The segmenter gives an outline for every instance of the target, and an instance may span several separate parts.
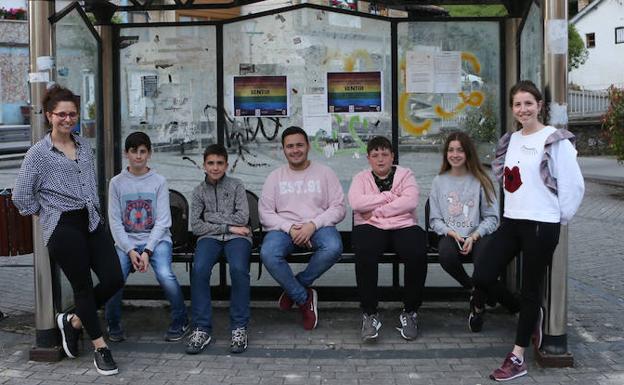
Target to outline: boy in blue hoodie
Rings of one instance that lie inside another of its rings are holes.
[[[169,201],[169,192],[165,178],[148,167],[147,163],[152,155],[150,137],[141,131],[129,134],[125,141],[125,155],[128,160],[128,166],[118,175],[111,179],[109,187],[108,215],[109,225],[120,261],[125,281],[131,271],[145,273],[151,264],[158,281],[171,305],[171,323],[165,335],[165,341],[177,341],[183,338],[188,330],[188,320],[182,292],[176,277],[171,268],[172,258],[172,241],[169,229],[171,225],[171,217]],[[106,303],[105,316],[108,326],[109,340],[113,342],[123,341],[125,336],[120,323],[121,311],[122,289]]]

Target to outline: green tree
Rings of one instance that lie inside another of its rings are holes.
[[[609,106],[607,111],[603,118],[602,126],[609,140],[609,146],[614,152],[620,164],[624,164],[624,88],[619,88],[613,85],[608,89],[609,99]]]
[[[444,7],[449,13],[451,17],[499,17],[507,15],[507,11],[504,5],[445,5]]]
[[[568,71],[579,67],[586,62],[588,55],[589,54],[581,37],[573,24],[568,24]]]

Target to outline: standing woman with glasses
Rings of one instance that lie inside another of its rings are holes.
[[[40,217],[43,241],[47,247],[50,258],[58,264],[71,284],[74,294],[75,314],[63,313],[58,314],[56,320],[62,336],[63,348],[68,357],[75,358],[78,353],[78,341],[83,326],[91,339],[94,347],[94,364],[101,375],[118,374],[118,368],[102,336],[97,310],[123,286],[124,282],[120,265],[110,236],[105,227],[97,193],[96,178],[92,149],[88,141],[72,132],[78,118],[79,105],[78,98],[68,89],[56,85],[47,90],[42,101],[45,118],[52,130],[28,150],[19,172],[13,194],[13,200],[21,215],[36,215]],[[94,287],[91,275],[92,269],[100,282]]]
[[[570,221],[580,205],[584,192],[584,181],[576,158],[577,152],[574,147],[574,136],[569,131],[542,124],[544,101],[541,93],[531,81],[522,81],[512,87],[509,98],[513,116],[520,129],[512,133],[508,133],[500,139],[492,167],[495,174],[503,182],[504,194],[504,212],[500,227],[492,234],[492,238],[483,256],[475,261],[473,280],[476,287],[474,298],[476,308],[483,308],[483,293],[490,291],[499,275],[516,255],[522,252],[522,272],[521,305],[514,347],[507,355],[501,367],[495,370],[489,377],[497,381],[504,381],[525,375],[527,371],[524,353],[531,339],[538,350],[541,344],[543,313],[540,300],[542,284],[547,267],[551,264],[554,251],[559,241],[560,225]]]

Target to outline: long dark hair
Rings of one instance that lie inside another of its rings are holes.
[[[56,84],[51,87],[47,89],[42,99],[42,102],[44,114],[44,118],[47,125],[50,126],[50,122],[48,121],[46,113],[53,112],[59,102],[72,102],[75,106],[78,112],[80,111],[79,99],[72,91],[57,84]]]
[[[517,83],[510,89],[509,98],[509,106],[513,108],[513,99],[515,95],[519,92],[525,92],[529,93],[534,96],[537,102],[542,102],[542,107],[539,116],[541,123],[547,124],[549,117],[549,109],[547,105],[541,92],[533,82],[529,80],[522,80]],[[516,120],[515,122],[514,122],[519,129],[521,126]]]
[[[478,179],[485,192],[486,198],[489,205],[492,205],[494,201],[495,192],[493,183],[487,174],[478,157],[476,148],[472,140],[465,132],[459,131],[453,131],[448,135],[444,144],[442,165],[439,174],[447,173],[452,167],[448,161],[447,156],[448,149],[452,141],[459,141],[466,156],[465,164],[467,169],[474,177]]]

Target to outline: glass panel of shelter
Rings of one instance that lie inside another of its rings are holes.
[[[432,180],[439,172],[442,161],[441,150],[447,133],[454,130],[466,131],[476,143],[482,161],[487,164],[492,160],[493,150],[500,133],[500,92],[501,88],[500,49],[500,23],[496,21],[460,21],[420,22],[401,22],[398,26],[398,43],[399,143],[400,163],[414,171],[421,192],[419,210],[420,224],[424,219],[424,205],[429,193]],[[405,79],[406,57],[409,52],[446,52],[458,52],[461,58],[461,85],[458,93],[407,93]]]
[[[102,132],[96,130],[97,110],[99,95],[97,77],[99,73],[99,47],[97,39],[87,25],[76,7],[54,24],[56,55],[55,82],[70,89],[76,94],[80,96],[80,119],[73,130],[89,140],[94,152],[94,157],[96,164],[96,171],[99,175],[102,171],[98,164],[98,155],[97,136]],[[73,305],[73,291],[68,281],[62,272],[59,275],[60,296],[60,310],[65,310]]]
[[[392,136],[392,51],[390,21],[309,8],[303,8],[223,23],[223,97],[226,144],[230,154],[230,174],[243,180],[249,189],[259,194],[266,176],[285,162],[281,149],[280,134],[289,125],[302,126],[311,137],[310,159],[329,165],[337,173],[346,194],[353,174],[366,167],[366,140],[375,135]],[[422,225],[424,208],[433,177],[438,173],[441,162],[440,149],[445,133],[456,128],[469,132],[478,145],[482,160],[489,163],[501,126],[501,49],[499,21],[398,22],[398,64],[399,142],[400,164],[413,169],[421,189],[419,216]],[[201,165],[203,150],[207,144],[217,142],[216,26],[211,25],[120,28],[121,141],[131,131],[141,130],[150,134],[154,143],[153,167],[167,178],[170,186],[184,193],[190,201],[191,190],[202,180],[202,174],[184,156]],[[327,113],[328,110],[312,112],[302,106],[317,97],[324,100],[328,87],[327,72],[381,72],[382,108],[374,112]],[[461,91],[453,94],[425,93],[406,93],[404,71],[406,52],[424,48],[435,51],[459,51],[462,59]],[[234,78],[241,76],[287,76],[288,112],[284,115],[234,117]],[[350,208],[345,219],[338,227],[345,232],[352,229]],[[353,285],[352,269],[340,273],[345,285]],[[380,273],[380,285],[388,285],[383,279],[391,274]]]
[[[527,16],[524,22],[520,35],[520,79],[532,80],[538,87],[542,85],[542,63],[544,62],[543,55],[543,32],[541,8],[537,4],[532,3]]]
[[[398,106],[400,164],[413,170],[420,189],[419,205],[417,210],[420,224],[424,226],[424,207],[430,191],[433,178],[439,173],[443,155],[442,150],[446,135],[453,130],[467,131],[475,142],[482,162],[489,163],[492,159],[495,144],[499,136],[501,119],[500,108],[501,73],[500,64],[500,23],[496,21],[460,21],[420,22],[400,22],[397,29],[398,41],[398,75],[397,83],[399,99]],[[408,53],[441,52],[457,52],[461,59],[460,88],[457,93],[408,93],[406,85],[406,68],[411,65],[407,60]],[[430,286],[454,284],[438,265],[430,265],[426,284]],[[466,266],[470,274],[473,266]]]
[[[128,134],[135,131],[143,131],[150,136],[153,146],[151,165],[155,170],[166,177],[170,187],[183,193],[189,201],[192,190],[202,179],[203,173],[185,158],[190,157],[201,167],[203,149],[209,144],[217,142],[216,115],[212,109],[217,104],[216,27],[212,25],[197,26],[176,26],[124,28],[120,30],[119,76],[121,129],[120,134],[120,148],[123,156],[123,141]]]
[[[366,166],[366,142],[371,136],[379,134],[391,138],[391,60],[390,23],[386,21],[305,8],[224,25],[224,105],[228,115],[233,116],[233,77],[248,75],[286,75],[289,106],[288,116],[268,118],[264,117],[237,118],[227,133],[231,136],[244,132],[242,143],[231,141],[235,155],[230,164],[236,166],[232,174],[244,180],[247,188],[259,194],[264,180],[271,171],[285,162],[281,147],[280,135],[284,128],[293,125],[303,127],[309,135],[311,143],[309,158],[329,166],[337,173],[346,195],[353,175]],[[316,97],[325,100],[328,72],[380,72],[384,107],[378,111],[329,114],[327,103],[316,104],[311,102]],[[349,231],[352,226],[350,209],[338,229]],[[236,146],[244,146],[244,151],[239,151]],[[314,111],[317,106],[321,111]]]

